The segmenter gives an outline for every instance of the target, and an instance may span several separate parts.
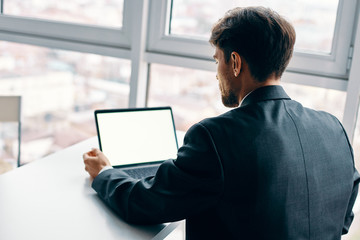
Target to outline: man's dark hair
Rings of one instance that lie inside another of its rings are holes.
[[[227,63],[230,58],[231,52],[235,51],[245,59],[249,67],[250,72],[255,79],[260,82],[264,81],[274,73],[276,78],[280,78],[288,64],[292,56],[296,35],[295,31],[292,25],[277,13],[268,8],[260,7],[249,7],[245,8],[236,8],[229,11],[214,25],[209,42],[224,51],[225,59]]]

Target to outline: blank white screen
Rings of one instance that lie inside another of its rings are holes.
[[[132,111],[128,112],[110,112],[97,114],[98,128],[101,140],[102,151],[108,158],[112,165],[116,165],[133,164],[137,163],[164,160],[177,157],[177,147],[171,113],[170,109],[164,109],[162,110]]]

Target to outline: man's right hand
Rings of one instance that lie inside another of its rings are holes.
[[[103,168],[107,166],[111,166],[111,165],[107,157],[98,149],[92,149],[92,150],[88,152],[83,154],[83,160],[85,165],[85,169],[89,174],[92,178],[95,178]]]

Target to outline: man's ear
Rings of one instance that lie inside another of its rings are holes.
[[[231,58],[233,70],[234,76],[237,77],[240,73],[242,69],[242,61],[241,57],[238,53],[234,51],[234,52],[231,53]]]

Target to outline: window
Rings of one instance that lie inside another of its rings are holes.
[[[355,15],[356,1],[333,0],[329,1],[324,0],[318,1],[287,1],[283,0],[269,1],[264,0],[250,1],[246,0],[230,1],[205,1],[173,0],[171,1],[153,1],[151,6],[154,13],[156,8],[161,13],[152,16],[151,21],[148,47],[151,51],[177,55],[188,57],[211,60],[211,48],[207,42],[210,34],[212,24],[228,10],[236,6],[262,5],[270,7],[286,17],[294,24],[297,34],[296,52],[288,67],[288,71],[312,73],[323,76],[330,76],[340,78],[347,78],[347,67]]]
[[[184,0],[173,0],[172,5],[172,15],[169,30],[169,34],[181,36],[198,37],[208,40],[209,36],[209,30],[216,21],[228,10],[239,6],[243,7],[252,6],[263,6],[275,9],[282,15],[288,18],[297,30],[297,40],[295,48],[299,51],[308,51],[325,53],[330,54],[332,50],[332,45],[335,28],[336,18],[339,0],[325,0],[319,1],[303,0],[289,1],[277,0],[273,1],[261,0],[218,1],[214,0],[205,2],[201,0],[194,1]]]
[[[51,0],[29,0],[25,1],[21,0],[4,0],[3,14],[25,17],[45,19],[50,20],[63,21],[91,25],[95,25],[118,28],[122,27],[124,0],[99,0],[95,1],[87,0],[65,0],[61,1]]]
[[[308,86],[300,85],[291,83],[283,82],[282,85],[287,93],[292,99],[297,101],[301,103],[305,107],[317,110],[329,112],[335,116],[341,121],[343,117],[344,110],[346,97],[346,92],[335,90],[323,88]]]
[[[16,167],[17,166],[18,150],[18,123],[10,122],[1,122],[0,125],[0,174],[1,174],[10,170]]]
[[[31,161],[90,137],[96,135],[93,113],[94,109],[128,107],[130,70],[130,61],[114,58],[91,54],[86,54],[5,42],[0,42],[0,92],[4,95],[22,95],[22,143],[21,158],[23,163]]]
[[[0,39],[7,41],[11,41],[53,48],[94,53],[103,55],[130,58],[129,49],[131,44],[129,28],[131,23],[130,18],[131,3],[123,0],[118,1],[102,0],[95,1],[83,0],[66,1],[42,0],[32,0],[28,1],[12,0],[2,0],[3,6],[3,11],[0,15]]]
[[[186,131],[195,123],[207,117],[216,116],[231,109],[223,107],[222,103],[215,72],[206,71],[156,64],[152,64],[151,68],[149,93],[148,102],[148,106],[161,106],[170,105],[173,109],[174,119],[177,130]]]
[[[357,122],[354,134],[353,148],[356,162],[356,166],[359,171],[360,171],[360,119],[358,115]]]
[[[190,69],[159,64],[152,64],[151,68],[148,104],[150,106],[161,106],[168,105],[173,106],[175,118],[176,126],[178,130],[186,131],[193,124],[207,117],[216,116],[231,109],[223,106],[218,85],[215,72]],[[343,116],[346,94],[346,92],[328,89],[301,85],[283,82],[282,85],[291,98],[299,102],[306,107],[329,112],[341,120]]]

